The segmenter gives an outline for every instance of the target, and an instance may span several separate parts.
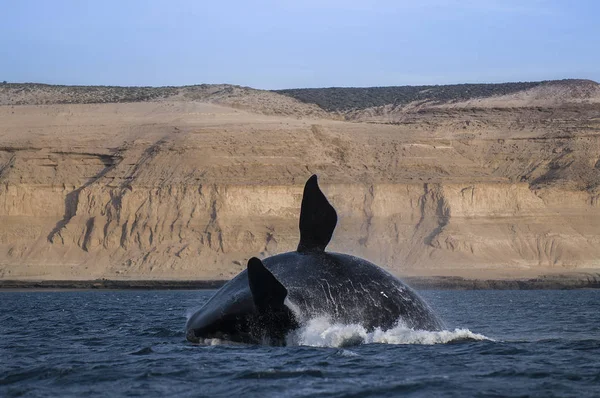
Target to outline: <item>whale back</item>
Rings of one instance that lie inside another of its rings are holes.
[[[259,260],[251,260],[251,266],[221,288],[188,322],[187,329],[195,329],[197,336],[225,338],[229,340],[247,342],[262,342],[265,338],[272,344],[283,344],[287,333],[313,318],[324,317],[335,323],[350,324],[359,324],[369,331],[379,328],[386,330],[400,324],[407,327],[420,330],[440,330],[444,326],[425,302],[411,289],[395,277],[379,267],[365,260],[344,254],[319,252],[304,253],[290,252]],[[222,334],[214,334],[215,329]]]
[[[378,327],[385,330],[395,326],[399,323],[410,328],[422,330],[439,330],[444,326],[433,311],[418,294],[397,278],[369,261],[345,254],[325,252],[306,254],[291,252],[263,259],[264,264],[281,283],[286,287],[288,294],[287,298],[297,312],[296,317],[300,323],[316,317],[324,316],[337,323],[350,324],[360,324],[368,330],[372,330]]]

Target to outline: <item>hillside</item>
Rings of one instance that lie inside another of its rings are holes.
[[[267,91],[238,86],[224,84],[212,85],[205,84],[192,86],[170,87],[129,87],[107,86],[66,86],[29,83],[8,83],[0,85],[0,105],[33,105],[78,104],[124,103],[169,101],[195,101],[218,104],[265,114],[322,117],[326,117],[326,113],[316,105],[302,103],[292,98]]]
[[[587,95],[598,96],[598,91],[590,90],[590,86],[595,89],[598,85],[593,81],[572,79],[572,80],[486,84],[466,84],[423,86],[392,86],[388,87],[346,88],[337,87],[327,88],[315,88],[279,90],[275,92],[294,98],[304,103],[315,104],[328,111],[341,113],[385,106],[400,107],[411,104],[418,105],[422,104],[433,105],[460,103],[481,99],[498,98],[498,104],[505,103],[507,96],[528,92],[533,89],[543,89],[549,87],[566,87],[568,91],[574,91],[561,96],[553,96],[562,101],[568,100],[569,95],[573,98],[583,98]]]
[[[47,86],[16,93],[17,85],[0,88],[0,238],[0,279],[226,279],[243,269],[249,256],[268,256],[295,248],[298,240],[297,222],[303,183],[313,172],[319,175],[322,188],[338,211],[339,223],[330,249],[361,255],[401,275],[513,278],[551,273],[588,272],[600,269],[600,104],[594,100],[597,84],[568,81],[537,86],[510,94],[422,106],[383,106],[345,113],[352,121],[336,120],[314,104],[305,104],[280,94],[225,85],[178,88],[138,101],[127,87],[121,97],[109,97],[99,91],[88,99],[84,89]]]

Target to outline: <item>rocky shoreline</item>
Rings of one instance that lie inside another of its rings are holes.
[[[429,289],[434,290],[559,290],[582,289],[593,289],[600,288],[600,274],[586,273],[578,273],[573,275],[544,275],[532,278],[512,279],[472,279],[455,276],[411,277],[404,279],[410,286],[418,290],[425,290]]]
[[[600,288],[600,274],[594,273],[578,273],[574,274],[544,275],[534,278],[512,279],[474,279],[452,276],[407,277],[401,279],[416,290],[552,290],[593,289]],[[218,289],[228,280],[119,280],[97,279],[95,280],[0,280],[0,290],[24,290],[35,289],[44,290],[65,289],[88,290],[187,290],[206,289]]]
[[[217,289],[227,282],[226,280],[191,280],[187,281],[181,280],[119,280],[97,279],[95,280],[0,280],[0,290],[48,289],[51,290],[55,289],[96,290],[176,290]]]

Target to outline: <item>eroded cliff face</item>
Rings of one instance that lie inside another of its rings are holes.
[[[76,190],[4,185],[0,193],[4,199],[0,243],[3,253],[3,278],[56,276],[67,268],[73,277],[228,277],[242,269],[250,256],[265,256],[295,249],[298,242],[297,222],[302,191],[302,186],[240,186],[214,185],[111,188],[100,184],[92,184],[73,194]],[[418,274],[420,270],[508,267],[579,268],[600,266],[599,206],[586,195],[570,191],[543,192],[533,191],[525,184],[324,184],[323,188],[338,211],[340,220],[330,249],[363,256],[401,273]],[[44,198],[45,205],[39,206],[40,198]]]
[[[329,249],[359,255],[401,274],[451,274],[456,270],[504,269],[508,270],[600,268],[600,198],[598,191],[600,149],[596,118],[572,119],[589,127],[584,130],[545,129],[543,134],[522,130],[518,132],[496,125],[472,131],[473,136],[465,136],[465,128],[448,129],[449,121],[437,115],[410,126],[382,126],[260,116],[208,105],[153,103],[98,106],[0,107],[4,123],[0,151],[0,279],[87,279],[100,278],[175,279],[228,278],[243,270],[250,256],[267,256],[295,249],[299,240],[298,221],[303,183],[313,172],[319,175],[322,189],[338,212],[339,222]]]

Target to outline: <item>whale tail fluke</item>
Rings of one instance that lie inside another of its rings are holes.
[[[300,218],[299,222],[300,236],[300,241],[297,250],[298,252],[319,251],[324,251],[331,238],[337,223],[337,213],[318,186],[317,176],[313,175],[308,180],[305,185],[302,201]]]

